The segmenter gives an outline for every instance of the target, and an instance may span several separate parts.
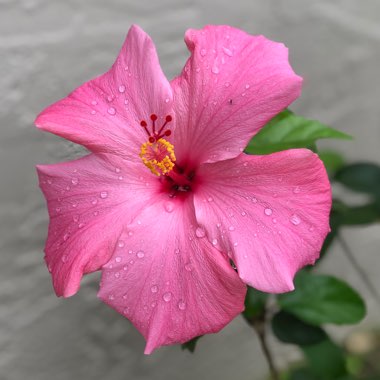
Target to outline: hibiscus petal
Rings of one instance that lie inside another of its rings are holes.
[[[195,221],[192,203],[174,203],[164,196],[162,200],[156,199],[154,206],[146,208],[124,232],[112,259],[104,266],[99,296],[102,300],[132,321],[147,341],[145,353],[149,354],[159,346],[185,342],[199,335],[217,332],[228,323],[243,310],[246,287],[223,255],[211,246],[201,233],[195,233],[194,226]]]
[[[243,154],[234,159],[202,166],[197,174],[202,182],[194,197],[197,221],[207,230],[208,239],[219,249],[227,253],[237,266],[239,275],[244,282],[262,291],[276,293],[293,290],[293,278],[298,269],[308,264],[313,264],[318,257],[323,242],[329,230],[329,213],[331,205],[331,189],[324,167],[317,155],[305,149],[296,149],[263,156],[250,156]]]
[[[133,160],[137,159],[141,144],[147,140],[145,132],[140,125],[140,121],[149,117],[153,113],[159,116],[157,123],[163,123],[166,115],[172,114],[172,91],[169,83],[161,70],[155,48],[149,36],[137,26],[132,26],[117,59],[111,69],[106,73],[82,85],[68,96],[47,108],[38,116],[35,122],[38,127],[85,146],[93,152],[108,152],[115,153]]]
[[[288,49],[282,44],[271,41],[262,36],[251,36],[240,30],[226,26],[208,26],[201,30],[188,30],[185,36],[185,41],[192,55],[187,62],[181,75],[171,82],[174,95],[177,124],[182,127],[177,129],[174,137],[178,161],[189,160],[189,156],[198,158],[198,162],[212,162],[235,157],[242,152],[251,137],[273,117],[296,99],[300,94],[302,79],[294,73],[288,62]]]
[[[98,270],[110,258],[122,229],[134,216],[153,196],[157,181],[152,181],[153,177],[146,171],[140,172],[140,165],[128,163],[112,155],[99,155],[91,154],[78,160],[52,165],[39,165],[37,169],[41,188],[46,198],[50,217],[49,233],[45,248],[45,259],[53,278],[53,284],[57,295],[67,297],[76,293],[80,285],[80,281],[83,274]]]

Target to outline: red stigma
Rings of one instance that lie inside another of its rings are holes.
[[[156,132],[156,121],[158,120],[158,116],[155,114],[151,114],[150,117],[151,122],[152,120],[151,127],[149,128],[147,123],[144,119],[140,123],[141,127],[143,127],[149,137],[148,142],[153,143],[157,141],[161,138],[165,136],[170,136],[171,134],[171,130],[169,129],[165,129],[165,128],[169,122],[170,123],[173,119],[171,115],[166,115],[165,120],[165,121],[161,127]]]

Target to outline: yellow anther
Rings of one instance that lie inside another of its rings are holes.
[[[149,141],[141,145],[140,157],[145,165],[150,169],[152,173],[158,176],[166,174],[172,170],[175,164],[176,159],[174,151],[174,146],[166,140],[161,138],[153,143]]]

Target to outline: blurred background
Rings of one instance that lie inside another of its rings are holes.
[[[65,96],[78,85],[107,70],[113,62],[132,23],[137,23],[151,35],[156,44],[164,72],[170,79],[179,73],[188,55],[183,39],[185,29],[202,27],[206,24],[229,24],[255,34],[263,34],[271,39],[284,42],[290,48],[290,59],[295,71],[305,78],[303,96],[291,107],[295,112],[310,118],[315,118],[355,137],[353,141],[331,142],[318,145],[342,151],[348,161],[380,161],[380,74],[380,2],[376,0],[320,0],[312,2],[301,0],[163,0],[157,1],[107,0],[0,0],[0,251],[0,379],[11,380],[118,379],[263,379],[268,370],[253,330],[239,317],[219,334],[202,338],[194,355],[177,347],[162,348],[151,356],[143,356],[144,341],[137,331],[122,317],[99,301],[96,296],[99,274],[86,277],[80,292],[71,299],[59,299],[55,297],[48,272],[43,261],[43,250],[48,218],[44,200],[38,188],[34,166],[38,163],[52,163],[72,158],[82,153],[78,148],[54,136],[37,131],[33,126],[34,117],[49,104]],[[370,281],[380,288],[379,224],[366,227],[345,228],[342,233]],[[337,243],[318,270],[346,279],[363,294],[368,306],[368,316],[355,330],[380,327],[380,308]],[[276,363],[282,367],[298,357],[297,351],[276,343],[273,337],[270,342],[274,349]],[[341,328],[331,331],[337,340],[343,340],[351,330]]]

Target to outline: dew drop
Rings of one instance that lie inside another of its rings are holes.
[[[120,85],[118,89],[120,93],[124,93],[126,89],[127,88],[123,85]]]
[[[264,211],[265,215],[269,216],[272,215],[273,212],[272,209],[268,208],[267,207]]]
[[[119,278],[120,277],[120,273],[119,272],[115,272],[114,275],[115,278]]]
[[[67,233],[63,235],[63,240],[66,241],[67,241],[70,235]]]
[[[78,222],[80,217],[78,216],[80,215],[74,215],[73,217],[73,221],[76,222]]]
[[[189,272],[191,272],[193,269],[193,267],[191,263],[189,262],[185,264],[185,270]]]
[[[242,216],[246,216],[247,215],[245,211],[242,211],[241,214]]]
[[[314,227],[312,225],[309,229],[310,232],[313,232],[314,231]]]
[[[213,66],[211,71],[213,72],[211,73],[218,74],[219,74],[220,71],[218,67],[217,66]]]
[[[57,206],[56,211],[58,214],[61,210],[61,208],[59,207],[58,208]]]
[[[200,55],[204,57],[205,56],[207,52],[206,49],[202,48],[200,51]]]
[[[120,173],[121,171],[121,169],[117,167],[116,166],[115,171],[116,173]]]
[[[96,111],[95,110],[91,110],[90,114],[91,113],[93,115],[97,114],[96,113]]]
[[[230,57],[234,56],[233,55],[233,52],[229,49],[225,47],[223,47],[223,50],[226,55]]]
[[[123,268],[124,271],[127,271],[128,269],[128,265],[125,265]]]
[[[64,263],[66,263],[68,258],[67,255],[63,255],[61,258],[61,261]]]
[[[296,186],[298,187],[296,187],[293,189],[293,193],[296,194],[300,193],[301,190],[300,187]]]
[[[275,225],[277,223],[277,219],[275,218],[273,218],[272,221]]]
[[[185,310],[186,308],[186,303],[182,300],[181,299],[178,303],[178,308],[181,310]]]
[[[78,228],[83,228],[85,224],[83,223],[79,223]]]
[[[124,177],[123,176],[119,176],[118,178],[119,180],[123,180]]]
[[[167,292],[163,294],[163,300],[166,302],[170,302],[172,298],[172,294],[171,292]]]
[[[291,223],[294,225],[299,225],[301,223],[301,219],[300,218],[297,214],[293,214],[290,219]]]
[[[127,99],[126,100],[125,98],[124,103],[126,106],[129,104],[129,100]]]
[[[122,248],[126,245],[125,244],[123,240],[119,240],[118,243],[118,247]]]
[[[109,300],[114,300],[114,298],[115,298],[113,294],[110,294],[108,297]]]
[[[97,105],[99,103],[95,100],[94,100],[90,103],[93,105]]]
[[[92,205],[96,205],[98,201],[97,199],[93,199],[91,202]]]
[[[245,89],[249,89],[250,87],[249,83],[248,85],[247,83],[245,86]]]
[[[145,254],[143,251],[138,251],[136,254],[136,256],[140,259],[144,258]]]
[[[100,193],[100,197],[103,199],[107,198],[108,194],[108,192],[107,191],[103,191]]]
[[[221,223],[217,223],[216,225],[218,229],[219,228],[221,227]]]
[[[210,202],[214,201],[213,200],[213,198],[212,197],[208,197],[207,201]]]
[[[157,285],[153,285],[151,288],[151,292],[153,293],[157,293],[158,291],[158,286]]]
[[[166,98],[165,101],[165,103],[169,103],[170,99],[168,98]]]
[[[180,249],[178,248],[176,248],[174,252],[176,253],[174,254],[179,254],[180,253]]]
[[[199,238],[203,238],[206,234],[204,229],[201,227],[197,227],[195,231],[195,235]]]
[[[75,177],[74,176],[71,180],[71,183],[74,185],[78,185],[79,181],[79,179]]]
[[[232,84],[229,82],[225,82],[224,85],[226,87],[228,87]]]
[[[166,202],[164,207],[167,212],[169,213],[173,212],[174,208],[174,204],[171,202]]]
[[[132,236],[133,235],[133,231],[128,231],[128,236]]]
[[[251,199],[252,203],[257,203],[257,198],[253,197]]]
[[[157,304],[156,302],[152,302],[151,305],[152,308],[155,308]]]
[[[113,107],[109,107],[111,108],[108,108],[107,112],[111,115],[115,115],[116,113],[116,109]]]
[[[219,243],[218,242],[216,238],[215,237],[212,241],[212,245],[215,246]]]
[[[228,230],[230,231],[234,231],[235,229],[235,227],[233,226],[229,226]]]
[[[120,263],[122,260],[123,259],[119,256],[118,255],[115,259],[115,262]]]
[[[233,245],[235,247],[237,247],[238,246],[238,242],[234,242]]]

